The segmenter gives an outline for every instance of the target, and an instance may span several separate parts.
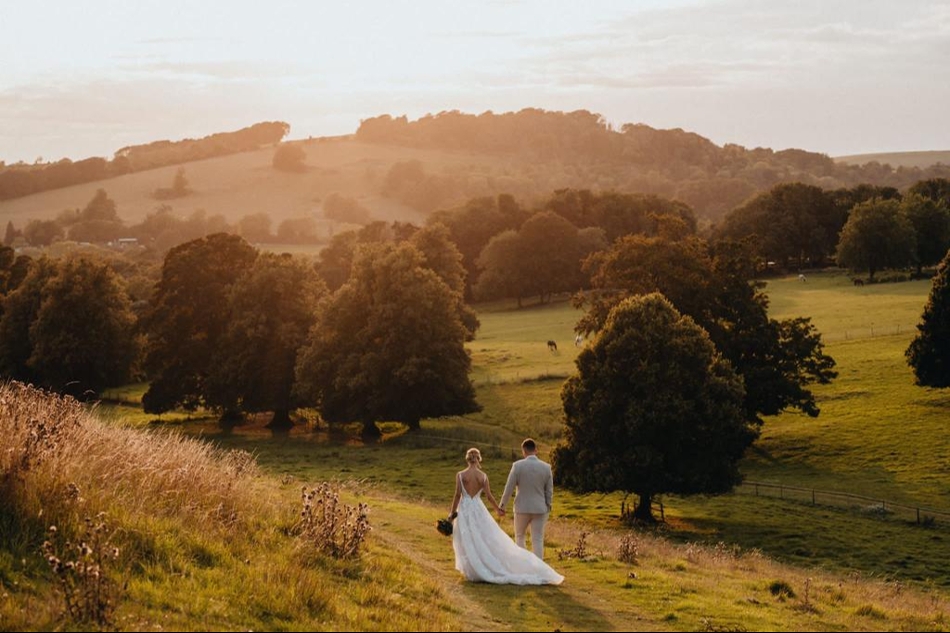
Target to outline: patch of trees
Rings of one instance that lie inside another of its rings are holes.
[[[364,225],[369,224],[371,220],[371,215],[369,210],[353,198],[341,195],[338,193],[331,193],[326,199],[323,204],[324,216],[328,219],[345,223]]]
[[[322,417],[329,422],[362,422],[364,435],[379,435],[378,420],[402,421],[414,430],[422,418],[469,413],[478,409],[469,375],[471,360],[463,345],[468,333],[458,313],[460,297],[427,263],[425,255],[410,242],[364,244],[357,250],[351,275],[345,284],[325,301],[297,365],[298,389],[311,401],[317,402]]]
[[[596,185],[600,188],[629,192],[651,193],[685,201],[702,217],[715,221],[756,192],[765,191],[779,183],[800,182],[828,189],[847,188],[866,182],[903,189],[920,180],[950,177],[950,166],[936,165],[926,169],[897,167],[872,162],[861,166],[836,163],[826,155],[795,149],[779,151],[728,144],[720,147],[701,136],[678,129],[658,130],[642,124],[625,124],[618,130],[610,127],[600,115],[586,111],[556,112],[530,108],[518,112],[467,114],[456,111],[442,112],[415,120],[384,115],[362,121],[356,134],[358,140],[404,146],[520,156],[529,164],[558,165],[578,169],[593,166],[578,183],[571,181],[568,173],[561,174],[561,182],[544,181],[540,189],[519,191],[519,195],[540,195],[545,188]],[[427,175],[400,174],[400,200],[427,211],[440,192],[439,183]],[[500,191],[513,191],[513,187],[487,183],[477,191],[470,191],[470,195],[496,195]],[[525,175],[537,182],[548,174],[529,173],[530,166],[523,168]]]
[[[260,123],[232,132],[214,134],[198,139],[186,139],[179,141],[158,141],[143,145],[129,146],[119,149],[111,161],[97,157],[76,161],[64,159],[54,163],[30,165],[21,164],[0,165],[0,200],[11,199],[58,188],[105,179],[129,173],[235,153],[254,150],[264,146],[278,143],[289,131],[289,125],[280,121]]]
[[[188,181],[185,175],[185,168],[180,166],[177,170],[170,187],[164,188],[158,188],[152,193],[152,197],[159,200],[164,200],[180,198],[190,195],[192,191],[189,187]]]
[[[695,233],[697,223],[691,209],[683,203],[648,194],[596,193],[586,189],[559,189],[541,202],[537,211],[526,210],[512,195],[504,194],[494,198],[476,198],[457,208],[438,212],[430,216],[429,222],[444,224],[461,252],[470,283],[479,281],[481,297],[524,297],[587,287],[586,276],[580,274],[579,261],[587,254],[602,248],[620,236],[633,233],[679,235]],[[547,252],[554,260],[570,263],[553,268],[530,262],[536,255],[539,263]],[[529,232],[521,234],[522,226],[540,211],[548,213],[546,222],[536,221]],[[537,283],[528,279],[528,270],[535,271],[542,267],[546,271],[537,275]],[[466,296],[473,296],[473,285],[466,288]],[[568,223],[557,222],[554,215]]]
[[[159,413],[176,408],[194,409],[201,407],[219,412],[223,419],[235,419],[245,412],[274,411],[273,426],[287,426],[291,410],[301,406],[315,406],[328,423],[360,422],[368,435],[378,434],[377,421],[396,420],[418,429],[420,418],[471,412],[477,407],[469,378],[470,360],[463,344],[469,333],[461,318],[459,290],[461,266],[444,247],[443,233],[422,229],[417,240],[363,242],[354,255],[351,272],[341,287],[330,295],[313,268],[287,255],[259,254],[238,236],[215,234],[177,247],[169,252],[143,329],[148,335],[145,363],[151,382],[143,400],[146,411]]]
[[[771,262],[782,269],[800,269],[805,266],[821,266],[834,261],[853,270],[867,270],[871,280],[880,269],[916,265],[918,275],[924,266],[932,266],[939,262],[950,246],[950,182],[942,178],[916,183],[904,196],[894,188],[866,185],[831,191],[800,183],[777,185],[730,212],[714,232],[717,237],[737,240],[748,239],[761,260]]]
[[[276,149],[272,159],[272,166],[278,170],[288,172],[302,172],[306,170],[306,153],[302,146],[298,143],[281,143]]]
[[[95,395],[104,388],[127,383],[133,373],[139,344],[134,332],[135,318],[131,309],[131,301],[124,282],[107,261],[86,257],[73,257],[59,260],[44,258],[34,261],[13,260],[7,280],[23,277],[4,297],[2,317],[0,321],[0,372],[6,377],[34,383],[78,396]],[[4,264],[12,258],[5,256]]]
[[[421,253],[423,265],[435,273],[450,289],[456,296],[456,311],[467,332],[466,339],[473,338],[479,323],[473,310],[464,302],[467,273],[463,265],[463,256],[451,238],[450,231],[443,225],[435,222],[421,229],[412,224],[395,222],[391,224],[376,221],[356,231],[349,231],[335,235],[328,246],[321,251],[316,267],[318,272],[330,290],[335,292],[351,279],[354,269],[354,262],[360,249],[375,244],[394,244],[409,243]]]
[[[478,282],[474,289],[475,296],[484,300],[516,296],[520,308],[524,297],[538,296],[543,304],[553,293],[572,292],[587,285],[580,263],[590,254],[606,248],[607,242],[603,230],[597,227],[590,227],[580,230],[559,214],[545,210],[536,214],[524,222],[518,230],[509,229],[493,237],[482,251],[476,263],[479,269]]]

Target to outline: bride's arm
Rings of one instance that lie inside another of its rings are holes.
[[[487,475],[486,476],[484,487],[485,494],[488,499],[493,505],[497,512],[504,514],[504,510],[496,501],[491,492],[489,482]]]
[[[455,478],[456,487],[451,508],[449,515],[450,520],[456,516],[457,509],[461,498],[461,490],[460,477],[457,475]]]

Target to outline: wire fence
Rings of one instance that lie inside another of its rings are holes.
[[[898,503],[878,498],[848,493],[752,481],[745,481],[736,489],[736,493],[776,498],[815,505],[844,508],[860,511],[872,515],[910,522],[925,526],[938,526],[950,529],[950,512],[921,506]]]
[[[884,499],[850,493],[755,481],[745,481],[735,489],[734,494],[773,498],[816,506],[840,508],[861,512],[871,516],[903,521],[927,527],[950,528],[950,511],[895,502]],[[415,444],[468,446],[477,445],[484,454],[499,458],[509,458],[513,461],[522,457],[520,446],[499,444],[497,435],[476,432],[464,438],[423,434],[408,434],[401,437]]]

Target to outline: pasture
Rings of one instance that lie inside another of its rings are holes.
[[[844,273],[809,274],[806,284],[791,276],[768,281],[773,317],[810,316],[827,342],[827,351],[836,359],[839,376],[831,385],[814,387],[822,413],[817,419],[791,412],[766,420],[762,435],[744,460],[742,470],[748,480],[851,493],[950,511],[950,442],[944,429],[950,394],[916,387],[903,357],[929,290],[929,281],[853,286]],[[558,440],[561,428],[560,388],[577,355],[572,329],[579,313],[565,301],[518,310],[505,302],[478,307],[482,325],[476,340],[470,343],[481,412],[467,416],[425,421],[419,435],[403,435],[398,425],[382,425],[389,433],[382,443],[365,446],[312,424],[300,425],[287,436],[275,436],[255,423],[225,431],[206,421],[164,415],[166,422],[178,421],[186,432],[203,435],[225,446],[253,450],[264,467],[279,476],[309,481],[329,478],[357,480],[428,503],[449,503],[452,475],[468,445],[479,446],[487,456],[486,470],[499,487],[524,435],[537,437],[546,451]],[[800,564],[950,585],[950,532],[913,526],[866,512],[735,494],[718,497],[664,498],[670,536],[675,539],[733,543]],[[600,527],[615,527],[621,495],[576,497],[560,491],[556,517]],[[547,339],[558,341],[558,352],[548,350]]]
[[[289,502],[302,485],[323,480],[340,481],[349,497],[370,503],[374,551],[385,551],[418,574],[441,583],[444,593],[431,597],[440,622],[420,622],[419,628],[442,627],[447,608],[465,629],[514,630],[717,630],[946,629],[950,623],[950,529],[945,525],[924,526],[862,508],[839,508],[738,493],[716,497],[663,497],[666,522],[655,531],[633,533],[636,562],[616,561],[620,538],[630,533],[617,521],[622,495],[574,495],[558,489],[547,541],[548,556],[569,580],[561,589],[499,587],[463,584],[454,570],[451,546],[434,529],[435,520],[449,511],[454,472],[462,467],[465,448],[481,447],[493,487],[499,494],[521,439],[530,434],[548,451],[561,434],[560,387],[576,356],[572,327],[579,313],[565,301],[517,310],[503,303],[478,306],[482,327],[471,347],[480,413],[423,422],[421,433],[406,434],[400,425],[383,423],[384,440],[364,445],[345,429],[332,432],[316,424],[313,416],[284,435],[264,429],[264,417],[228,430],[201,416],[166,415],[158,426],[136,408],[143,386],[133,386],[111,395],[127,404],[103,404],[100,413],[140,427],[182,431],[226,448],[250,450]],[[768,281],[773,317],[811,316],[828,341],[827,350],[838,362],[839,378],[830,385],[815,387],[822,413],[818,418],[788,413],[767,420],[761,437],[743,461],[741,470],[751,480],[857,493],[945,510],[950,489],[950,442],[944,429],[950,394],[915,387],[903,355],[930,289],[928,281],[853,287],[845,274],[810,273],[805,284],[792,277]],[[548,351],[547,339],[557,340],[558,352]]]

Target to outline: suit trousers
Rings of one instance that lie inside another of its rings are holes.
[[[538,558],[543,560],[544,542],[544,530],[548,515],[548,513],[522,513],[515,511],[514,518],[514,522],[516,541],[517,545],[526,549],[526,530],[530,525],[532,544],[532,551]]]

